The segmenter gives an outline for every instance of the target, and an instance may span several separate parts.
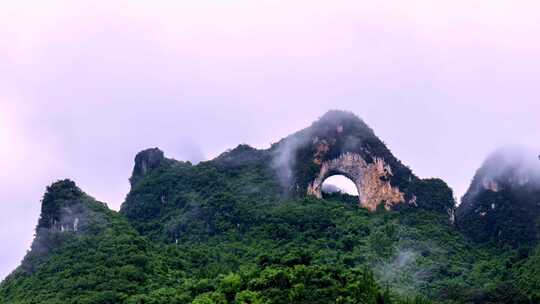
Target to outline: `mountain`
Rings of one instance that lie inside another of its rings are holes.
[[[112,211],[85,193],[71,180],[59,181],[48,187],[42,201],[42,210],[33,245],[21,265],[0,284],[0,303],[307,303],[536,303],[540,298],[539,249],[529,244],[508,247],[471,237],[464,210],[475,210],[473,200],[459,207],[457,220],[452,190],[440,178],[421,179],[397,159],[386,146],[360,118],[349,112],[330,111],[308,127],[280,140],[266,149],[256,149],[244,144],[223,153],[214,159],[196,164],[170,159],[157,147],[137,153],[130,180],[131,188],[119,212]],[[337,192],[327,193],[322,190],[325,179],[338,173],[355,182],[359,195],[353,196]]]
[[[209,232],[215,230],[214,224],[204,220],[212,217],[205,211],[205,205],[220,204],[227,195],[250,200],[280,202],[283,198],[311,196],[322,198],[322,184],[326,178],[338,174],[346,176],[356,184],[358,191],[359,205],[373,211],[380,206],[386,209],[396,208],[401,209],[419,208],[438,211],[449,215],[453,214],[454,202],[451,189],[440,179],[421,180],[397,159],[367,125],[352,113],[340,111],[330,111],[309,127],[283,139],[266,150],[258,150],[247,145],[241,145],[220,155],[216,159],[193,166],[190,162],[181,162],[165,158],[163,152],[156,148],[143,151],[136,156],[134,171],[130,179],[132,187],[120,212],[128,218],[142,234],[158,235],[163,239],[174,240],[194,226],[207,224]],[[236,220],[241,220],[241,215],[234,215]]]
[[[309,127],[286,138],[271,147],[270,152],[274,154],[273,165],[277,170],[278,176],[282,186],[288,190],[300,195],[309,194],[319,198],[323,197],[321,191],[324,180],[330,176],[338,174],[346,176],[354,182],[357,187],[360,205],[372,211],[380,205],[387,209],[406,206],[419,207],[447,212],[451,212],[454,205],[450,189],[440,180],[419,180],[408,167],[404,166],[364,122],[352,113],[340,111],[330,111]],[[441,194],[450,195],[440,200],[433,200],[425,195],[432,188],[437,188]]]
[[[157,276],[158,266],[153,259],[153,246],[137,234],[125,219],[107,208],[105,204],[97,201],[83,192],[72,180],[61,180],[49,186],[43,198],[41,214],[32,246],[19,267],[5,279],[0,288],[0,303],[118,303],[122,301],[120,294],[127,292],[143,292],[149,277]]]
[[[463,198],[463,202],[457,210],[460,229],[475,240],[481,242],[492,242],[502,245],[518,246],[535,244],[540,236],[540,161],[536,154],[521,147],[506,147],[496,151],[490,155],[476,173],[468,190]]]

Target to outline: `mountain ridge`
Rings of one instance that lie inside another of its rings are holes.
[[[112,211],[86,194],[71,180],[61,180],[48,187],[42,202],[42,213],[36,229],[36,240],[22,265],[0,284],[0,300],[15,303],[329,303],[427,303],[432,302],[453,303],[533,303],[540,298],[534,261],[540,260],[540,250],[519,242],[515,248],[494,245],[474,237],[476,226],[469,230],[463,228],[467,204],[456,209],[452,191],[442,179],[420,179],[394,155],[362,120],[350,112],[330,111],[310,126],[273,144],[267,149],[256,149],[244,144],[198,164],[170,159],[158,148],[145,149],[136,155],[130,182],[131,188],[119,212]],[[336,174],[344,175],[355,182],[359,196],[340,193],[325,193],[320,189],[326,178]]]

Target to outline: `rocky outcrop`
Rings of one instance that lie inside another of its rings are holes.
[[[158,168],[165,159],[164,152],[157,148],[149,148],[151,149],[144,150],[138,153],[135,158],[135,163],[132,175],[130,179],[130,182],[133,187],[136,183],[140,180],[150,171],[154,169]]]
[[[42,206],[40,218],[38,225],[38,229],[46,229],[51,232],[78,231],[81,218],[86,217],[85,213],[85,209],[82,204],[82,201],[85,196],[83,192],[79,189],[73,181],[69,180],[61,180],[48,187],[46,192],[42,201]]]
[[[67,179],[58,181],[48,187],[42,201],[41,213],[36,232],[38,240],[41,235],[59,232],[73,232],[78,233],[82,232],[92,223],[99,224],[103,224],[103,216],[108,210],[105,204],[97,201],[83,192],[73,181]]]
[[[375,158],[373,163],[367,163],[359,154],[351,153],[346,153],[337,158],[322,163],[321,168],[317,176],[308,186],[307,193],[316,197],[322,198],[322,186],[325,179],[333,175],[340,174],[346,176],[354,182],[358,191],[359,201],[359,205],[373,211],[377,209],[378,205],[383,204],[387,210],[396,204],[403,203],[405,200],[404,194],[397,187],[393,187],[389,181],[389,177],[392,176],[392,169],[385,163],[383,159]]]
[[[99,202],[86,194],[71,180],[67,179],[58,181],[47,187],[47,190],[43,197],[41,205],[41,212],[31,249],[27,254],[21,266],[23,271],[32,272],[41,260],[45,259],[49,252],[53,249],[61,245],[63,241],[74,235],[76,236],[85,234],[108,226],[110,222],[108,218],[110,212],[104,203]]]

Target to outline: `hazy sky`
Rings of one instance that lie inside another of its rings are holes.
[[[405,164],[421,177],[443,177],[460,197],[487,153],[504,143],[525,144],[540,150],[540,42],[539,1],[456,0],[448,1],[318,1],[217,0],[169,1],[20,1],[0,0],[0,279],[17,266],[31,242],[45,186],[60,178],[73,178],[83,190],[117,210],[129,188],[128,181],[136,151],[158,145],[171,158],[196,161],[210,158],[242,142],[261,148],[311,123],[329,109],[346,109],[362,117]]]

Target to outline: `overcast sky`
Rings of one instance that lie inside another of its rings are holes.
[[[311,123],[329,109],[351,110],[365,120],[398,157],[420,177],[442,177],[460,197],[486,154],[503,144],[524,144],[540,150],[540,26],[538,1],[457,0],[447,1],[327,1],[207,0],[179,1],[18,1],[1,1],[0,10],[0,279],[16,267],[29,247],[39,215],[40,199],[47,185],[60,178],[73,178],[83,190],[117,210],[126,194],[134,156],[141,149],[158,146],[171,158],[196,161],[213,158],[223,151],[244,142],[260,149]]]

